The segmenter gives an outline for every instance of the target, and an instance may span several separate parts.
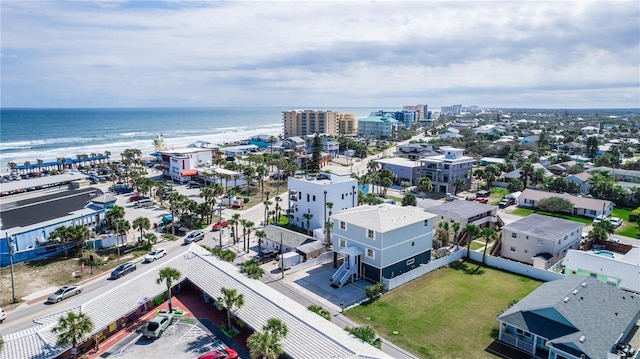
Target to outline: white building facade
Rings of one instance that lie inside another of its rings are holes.
[[[322,173],[318,177],[306,178],[300,178],[288,177],[288,210],[290,214],[290,220],[295,226],[312,231],[319,228],[324,228],[326,222],[329,218],[329,210],[326,205],[329,202],[333,204],[331,211],[334,214],[346,209],[356,207],[358,203],[358,182],[349,175],[328,174]],[[307,228],[307,218],[310,217],[309,222],[309,228]]]
[[[421,177],[429,177],[433,186],[433,191],[445,193],[450,192],[454,192],[454,183],[456,179],[461,179],[465,181],[465,188],[469,188],[471,181],[471,172],[473,168],[474,158],[463,155],[463,149],[458,149],[448,146],[444,146],[439,149],[445,154],[418,159],[420,166],[420,173]]]

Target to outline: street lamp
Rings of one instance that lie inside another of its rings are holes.
[[[223,232],[222,225],[222,206],[220,201],[219,206],[219,226],[220,224],[219,233],[219,247],[222,248],[222,230]]]

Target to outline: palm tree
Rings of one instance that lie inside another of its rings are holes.
[[[463,228],[463,232],[467,235],[467,258],[469,258],[470,247],[470,243],[472,242],[473,237],[477,236],[480,232],[480,228],[477,225],[473,224],[468,224]]]
[[[422,192],[423,192],[423,199],[426,198],[426,194],[432,191],[433,190],[433,186],[430,179],[427,177],[422,177],[421,179],[420,177],[418,189]]]
[[[265,273],[264,269],[260,267],[260,263],[254,259],[250,259],[240,264],[241,269],[240,272],[247,274],[248,277],[252,279],[261,279]]]
[[[306,220],[306,227],[308,235],[310,235],[310,222],[313,217],[313,214],[309,213],[304,213],[302,217]]]
[[[288,329],[284,323],[280,320],[272,317],[263,328],[263,332],[256,332],[247,339],[247,345],[250,350],[250,354],[251,358],[277,359],[284,351],[281,341],[288,333]]]
[[[462,188],[464,189],[466,185],[466,181],[460,178],[458,178],[453,182],[454,188],[454,196],[457,196],[457,194],[460,188]]]
[[[139,241],[140,243],[144,237],[144,231],[150,229],[150,220],[146,217],[141,217],[143,216],[136,218],[132,223],[132,228],[140,230],[140,234]]]
[[[275,219],[276,224],[280,222],[281,209],[280,202],[282,202],[282,198],[280,196],[276,196],[274,199],[275,203],[276,217],[276,221]]]
[[[258,253],[261,253],[261,245],[264,238],[266,238],[267,235],[266,234],[263,230],[257,230],[255,233],[255,234],[258,239]]]
[[[481,231],[480,235],[484,238],[486,243],[485,246],[483,253],[483,264],[485,264],[485,261],[486,253],[489,243],[494,240],[497,239],[497,235],[496,231],[491,228],[485,228]]]
[[[460,223],[456,222],[455,221],[452,225],[452,229],[454,233],[454,239],[456,247],[456,250],[458,250],[458,234],[460,231],[460,227],[461,229]]]
[[[243,293],[238,293],[236,289],[226,288],[222,287],[221,290],[222,295],[217,300],[219,304],[227,310],[228,330],[231,330],[231,313],[234,307],[236,307],[239,309],[243,306],[245,302]]]
[[[160,270],[158,278],[156,280],[157,284],[165,283],[167,288],[168,302],[169,313],[172,313],[171,289],[173,282],[177,280],[181,277],[181,273],[177,269],[170,267],[166,267]]]
[[[239,241],[238,237],[239,235],[240,215],[239,213],[234,213],[236,214],[233,214],[231,219],[229,220],[229,224],[234,227],[235,232],[234,233],[234,239],[237,243]]]
[[[90,317],[85,313],[77,313],[71,310],[68,314],[59,318],[58,323],[52,330],[53,333],[57,335],[57,341],[58,345],[63,346],[71,345],[74,353],[73,359],[77,357],[77,348],[78,344],[82,343],[87,336],[93,331],[94,325]]]
[[[445,231],[446,235],[446,244],[450,243],[449,242],[449,231],[450,229],[449,222],[440,222],[438,226]]]
[[[269,221],[268,215],[269,211],[269,206],[273,203],[267,199],[263,202],[264,206],[264,215],[265,225],[268,225]]]

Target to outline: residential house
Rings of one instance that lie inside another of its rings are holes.
[[[287,207],[291,223],[298,227],[312,231],[319,228],[324,228],[329,216],[329,210],[326,205],[329,202],[333,203],[332,213],[337,213],[343,210],[357,206],[358,187],[358,183],[356,179],[351,178],[349,174],[340,175],[335,173],[327,174],[323,173],[315,177],[300,178],[288,177],[288,203]]]
[[[268,225],[260,230],[264,231],[266,236],[262,242],[261,247],[262,251],[273,249],[280,251],[283,253],[296,252],[300,254],[304,260],[315,258],[322,253],[326,251],[327,246],[321,241],[301,233],[289,230],[278,226]]]
[[[411,183],[411,185],[418,185],[420,177],[420,166],[419,162],[405,158],[397,157],[393,158],[390,158],[374,160],[376,162],[380,164],[383,169],[387,169],[394,173],[398,178],[397,183],[402,183],[403,181],[407,181]]]
[[[304,152],[306,147],[306,140],[299,136],[290,136],[292,137],[285,138],[283,141],[282,145],[284,148],[293,150],[297,152]]]
[[[535,137],[531,136],[526,136],[522,138],[519,141],[520,144],[527,144],[536,143],[537,141]]]
[[[583,223],[564,219],[536,214],[532,214],[506,225],[502,229],[502,248],[501,253],[502,257],[532,265],[538,268],[547,269],[564,257],[569,249],[578,249],[584,225]]]
[[[454,188],[453,183],[458,179],[465,181],[465,188],[470,187],[471,173],[475,161],[473,157],[463,156],[463,149],[459,149],[447,146],[444,146],[439,149],[445,154],[423,158],[418,160],[420,163],[420,176],[430,178],[434,192],[448,193],[453,192]]]
[[[435,216],[415,207],[404,207],[386,204],[371,206],[366,205],[348,209],[332,216],[333,228],[332,236],[333,248],[336,254],[334,263],[337,264],[338,256],[344,256],[344,261],[332,277],[332,284],[339,287],[343,285],[350,279],[364,278],[376,282],[381,282],[383,278],[392,278],[431,261],[433,222]]]
[[[479,165],[484,166],[486,166],[496,164],[505,164],[506,162],[506,160],[502,158],[488,157],[484,157],[479,160]]]
[[[577,165],[576,161],[570,160],[572,161],[567,161],[550,165],[546,167],[547,170],[556,175],[565,175],[568,169],[572,167]]]
[[[573,204],[573,208],[570,212],[571,214],[590,218],[594,218],[601,215],[608,216],[612,213],[614,205],[612,201],[583,197],[575,196],[565,193],[561,193],[549,192],[531,189],[525,189],[519,197],[519,207],[537,208],[540,200],[553,197],[559,197],[567,200]]]
[[[464,136],[460,134],[452,132],[448,131],[442,134],[438,134],[437,137],[439,139],[460,139],[464,138]]]
[[[572,141],[564,144],[558,145],[557,149],[557,153],[571,156],[582,155],[586,149],[586,145],[585,145],[575,142]]]
[[[499,224],[499,219],[497,213],[497,206],[487,204],[483,204],[475,201],[471,201],[453,200],[455,201],[446,202],[442,204],[427,208],[424,210],[435,215],[435,226],[438,227],[440,222],[447,222],[451,223],[456,222],[460,224],[460,229],[464,228],[468,224],[474,224],[481,228],[496,228]]]
[[[611,255],[614,253],[607,251],[591,251],[569,250],[562,262],[565,275],[573,275],[591,277],[625,290],[640,294],[640,248],[634,247],[620,258]]]
[[[507,181],[515,179],[520,179],[522,175],[522,168],[518,168],[514,170],[505,174],[504,175],[505,180]],[[543,172],[543,176],[546,178],[553,176],[554,175],[541,164],[539,163],[534,163],[532,164],[534,171],[540,170]]]
[[[589,277],[570,276],[561,279],[545,283],[497,317],[499,328],[498,340],[523,351],[532,356],[553,359],[610,358],[619,356],[609,355],[618,343],[624,343],[640,317],[640,296],[634,295]]]
[[[582,127],[581,130],[583,134],[591,134],[599,132],[599,128],[598,127],[590,126],[584,126],[586,127]]]
[[[565,177],[565,180],[573,182],[577,184],[579,188],[579,193],[585,195],[589,193],[591,188],[589,183],[589,179],[593,176],[587,172],[581,172],[581,173],[569,175]]]
[[[426,143],[410,143],[408,144],[399,144],[396,148],[396,152],[393,154],[398,157],[405,157],[411,160],[418,160],[416,159],[432,156],[440,154],[434,150],[432,144]]]
[[[627,170],[618,168],[602,167],[595,167],[586,171],[592,173],[595,171],[603,171],[608,173],[615,177],[619,181],[632,182],[636,181],[640,181],[640,171],[636,170]]]

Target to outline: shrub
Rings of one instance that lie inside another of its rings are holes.
[[[539,201],[538,208],[542,210],[554,213],[570,211],[573,209],[573,204],[569,201],[560,197],[551,197],[549,198],[543,199]]]
[[[628,218],[629,222],[638,222],[638,220],[640,217],[640,207],[637,208],[629,213]]]

